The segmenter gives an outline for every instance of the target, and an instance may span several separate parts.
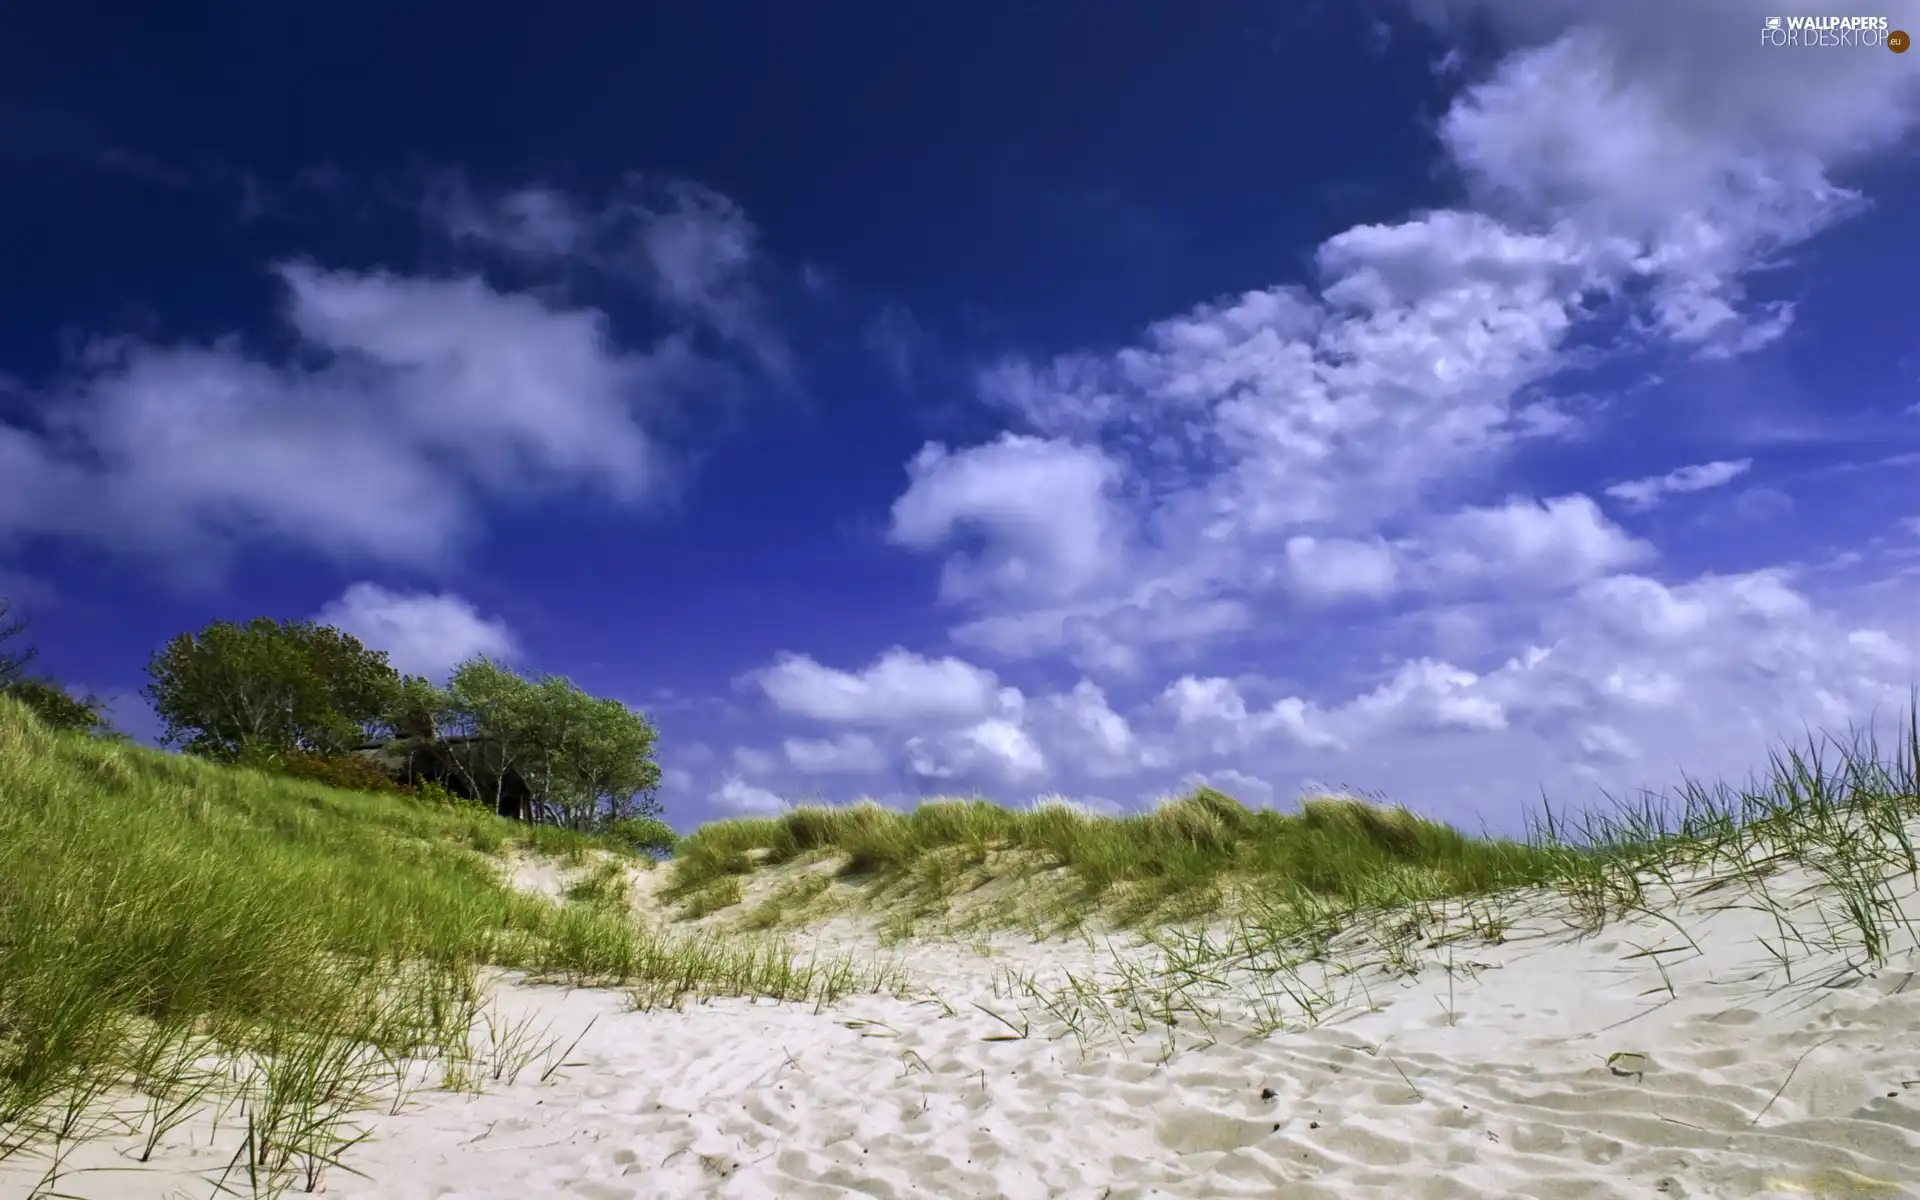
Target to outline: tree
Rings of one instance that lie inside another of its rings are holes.
[[[459,722],[459,714],[455,712],[451,697],[424,677],[410,675],[401,677],[379,721],[390,737],[429,741],[437,737],[441,728]]]
[[[293,750],[325,754],[336,753],[362,737],[390,711],[401,681],[382,652],[370,650],[350,635],[329,626],[257,618],[246,623],[214,622],[195,634],[180,634],[154,655],[147,668],[152,681],[144,691],[166,726],[162,740],[196,754],[225,760],[272,761]]]
[[[533,790],[537,818],[585,830],[609,822],[654,817],[660,812],[658,789],[661,773],[653,759],[656,731],[644,716],[615,700],[593,697],[557,675],[528,679],[483,657],[461,665],[451,678],[445,697],[458,725],[499,747],[496,792],[507,770],[517,771]]]

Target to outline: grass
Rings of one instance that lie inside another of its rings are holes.
[[[639,1006],[677,1003],[689,995],[740,994],[829,1002],[847,991],[897,985],[884,969],[862,970],[849,961],[803,961],[782,947],[650,934],[624,908],[624,865],[592,839],[391,797],[341,791],[45,729],[22,705],[0,696],[0,1152],[0,1158],[33,1153],[49,1162],[39,1192],[56,1193],[71,1148],[91,1137],[133,1135],[137,1159],[209,1103],[237,1107],[241,1140],[221,1188],[271,1195],[293,1185],[313,1189],[362,1135],[353,1114],[398,1101],[422,1063],[438,1064],[445,1087],[507,1072],[479,1068],[473,1042],[487,1015],[479,970],[490,965],[574,984],[625,987]],[[508,889],[493,857],[514,850],[600,864],[562,907]]]
[[[881,895],[892,891],[930,913],[964,890],[1009,874],[1052,880],[1057,886],[1041,890],[1056,911],[1046,914],[1070,923],[1102,907],[1122,925],[1144,925],[1173,916],[1217,912],[1234,892],[1293,894],[1358,906],[1393,902],[1410,895],[1437,899],[1543,883],[1564,872],[1569,855],[1564,846],[1471,837],[1413,814],[1349,798],[1310,798],[1297,814],[1249,810],[1224,794],[1204,788],[1143,814],[1114,818],[1056,804],[1015,811],[980,801],[940,800],[904,813],[873,804],[797,807],[777,817],[726,821],[703,826],[678,846],[665,894],[703,916],[741,898],[736,879],[759,869],[812,858],[835,857],[840,877],[870,882]]]
[[[1673,793],[1617,803],[1570,818],[1545,806],[1522,839],[1474,838],[1400,810],[1349,798],[1308,799],[1296,814],[1252,810],[1205,788],[1134,817],[1100,817],[1060,804],[1018,812],[975,801],[937,801],[905,813],[872,805],[796,808],[778,816],[706,825],[680,843],[666,895],[687,897],[702,916],[742,893],[738,879],[779,863],[823,863],[874,902],[897,901],[879,922],[884,936],[1022,927],[1037,936],[1074,930],[1091,942],[1093,922],[1144,934],[1148,958],[1117,953],[1106,977],[1072,976],[1051,984],[1009,974],[1002,983],[1006,997],[1037,1006],[1083,1043],[1098,1026],[1121,1033],[1188,1028],[1203,1041],[1228,1021],[1263,1036],[1289,1024],[1318,1024],[1375,1007],[1368,980],[1445,976],[1435,1000],[1448,1024],[1456,1020],[1455,981],[1483,971],[1472,950],[1554,927],[1585,937],[1626,918],[1641,917],[1662,935],[1657,945],[1632,944],[1629,958],[1652,964],[1669,999],[1675,994],[1668,963],[1702,951],[1672,913],[1757,908],[1775,931],[1763,944],[1788,985],[1816,959],[1843,973],[1870,971],[1886,961],[1898,939],[1920,943],[1895,887],[1920,877],[1913,831],[1920,820],[1920,722],[1910,710],[1900,742],[1887,749],[1867,737],[1817,738],[1771,755],[1765,772],[1742,788],[1686,781]],[[779,924],[778,896],[743,916],[747,928]],[[995,884],[1000,892],[961,919],[953,902]],[[1786,895],[1775,884],[1790,871],[1801,877]]]
[[[218,1188],[260,1194],[320,1186],[366,1131],[357,1114],[398,1106],[437,1069],[441,1088],[473,1088],[563,1069],[565,1038],[496,1018],[479,983],[482,966],[626,991],[640,1009],[707,995],[755,995],[825,1004],[852,992],[907,987],[890,967],[799,958],[776,939],[650,933],[629,910],[629,871],[655,868],[577,835],[386,797],[343,792],[48,730],[0,697],[0,988],[0,1157],[32,1153],[49,1163],[39,1193],[58,1194],[67,1153],[90,1137],[132,1138],[132,1158],[151,1157],[181,1123],[210,1104],[236,1113],[234,1156]],[[1674,992],[1667,963],[1699,948],[1673,918],[1683,900],[1764,909],[1775,933],[1766,946],[1789,981],[1820,953],[1868,970],[1913,935],[1893,886],[1920,873],[1910,829],[1920,813],[1920,727],[1913,718],[1891,755],[1868,740],[1826,741],[1774,755],[1764,776],[1739,789],[1693,784],[1573,819],[1546,808],[1524,838],[1474,838],[1401,810],[1349,798],[1314,798],[1292,813],[1252,811],[1209,789],[1116,819],[1052,803],[1019,812],[976,801],[934,801],[906,813],[866,804],[709,824],[680,843],[661,893],[687,918],[732,914],[741,929],[768,931],[849,907],[833,883],[886,911],[881,927],[898,937],[962,924],[955,901],[972,896],[975,925],[1094,936],[1095,922],[1143,933],[1150,958],[1116,956],[1108,973],[1046,980],[1006,972],[996,988],[1021,1011],[993,1016],[999,1040],[1054,1036],[1161,1031],[1174,1046],[1203,1044],[1231,1025],[1258,1036],[1371,1008],[1373,980],[1436,976],[1436,1011],[1455,1020],[1455,983],[1485,968],[1473,952],[1554,923],[1580,937],[1635,914],[1666,930],[1657,943],[1632,947]],[[510,851],[557,858],[579,867],[562,905],[511,891],[495,860]],[[746,906],[751,875],[787,864],[815,864]],[[1781,899],[1767,884],[1792,870],[1821,897],[1811,908]]]

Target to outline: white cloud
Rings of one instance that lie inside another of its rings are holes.
[[[1128,720],[1112,708],[1105,690],[1085,678],[1066,693],[1029,701],[1027,724],[1036,739],[1063,768],[1098,780],[1133,775],[1143,768],[1161,764],[1155,748],[1142,746]]]
[[[1913,126],[1920,80],[1892,55],[1764,55],[1748,8],[1715,0],[1677,12],[1652,0],[1586,5],[1565,0],[1416,3],[1437,24],[1463,12],[1492,16],[1513,47],[1487,74],[1458,93],[1438,129],[1442,150],[1467,183],[1475,208],[1419,213],[1399,222],[1359,226],[1328,239],[1317,252],[1318,291],[1279,285],[1219,300],[1150,326],[1136,344],[1116,352],[1001,362],[982,376],[981,395],[1036,435],[928,455],[907,495],[929,513],[905,544],[932,550],[977,507],[1014,517],[970,522],[981,549],[949,566],[946,597],[971,609],[954,636],[999,653],[1028,657],[1064,649],[1082,668],[1137,672],[1156,643],[1179,651],[1246,628],[1245,614],[1284,587],[1298,602],[1376,598],[1442,582],[1421,560],[1483,564],[1466,573],[1491,583],[1500,549],[1517,577],[1568,585],[1594,573],[1644,564],[1651,551],[1608,526],[1583,497],[1490,509],[1470,492],[1527,442],[1589,431],[1556,400],[1526,391],[1592,350],[1569,348],[1575,329],[1601,315],[1614,342],[1620,330],[1714,356],[1753,351],[1787,329],[1790,307],[1746,302],[1745,277],[1861,206],[1833,172],[1890,147]],[[1032,485],[1033,504],[1007,498],[1012,470],[922,479],[932,468],[1003,459],[1010,444],[1100,464],[1075,478],[1072,502]],[[1122,626],[1176,627],[1191,612],[1215,613],[1210,632],[1165,639]],[[1450,525],[1433,502],[1450,494],[1470,503]],[[993,586],[1039,578],[1050,587]]]
[[[1100,581],[1110,571],[1120,550],[1108,495],[1117,470],[1099,451],[1058,441],[1008,435],[986,445],[955,453],[938,444],[926,445],[909,466],[910,487],[893,505],[890,535],[898,544],[933,550],[970,531],[984,535],[988,548],[979,556],[950,558],[942,580],[942,598],[957,601],[992,595],[1061,599]]]
[[[777,795],[768,789],[748,783],[736,776],[729,776],[708,797],[710,803],[720,808],[740,815],[759,816],[776,815],[787,810],[789,805]]]
[[[386,651],[393,667],[404,674],[422,675],[442,684],[455,666],[477,656],[506,661],[517,655],[517,644],[503,620],[483,618],[469,600],[450,594],[396,592],[368,581],[352,584],[340,597],[327,603],[313,619],[352,634],[370,648]]]
[[[1182,739],[1188,754],[1219,755],[1235,754],[1276,737],[1309,748],[1339,748],[1338,737],[1311,724],[1312,706],[1295,697],[1281,699],[1263,711],[1250,711],[1238,684],[1222,677],[1199,678],[1188,674],[1169,684],[1159,697],[1159,704],[1172,713],[1176,723],[1175,736]]]
[[[1021,783],[1045,774],[1049,764],[1027,731],[1015,719],[991,718],[946,734],[909,738],[904,747],[910,769],[920,777],[947,780],[984,776],[1003,782]]]
[[[1446,813],[1519,811],[1548,788],[1672,783],[1679,769],[1738,774],[1756,765],[1772,738],[1899,708],[1920,647],[1912,618],[1869,619],[1872,596],[1806,595],[1781,572],[1695,578],[1613,522],[1592,497],[1607,480],[1568,477],[1604,455],[1554,453],[1556,439],[1605,448],[1610,426],[1648,392],[1581,379],[1578,394],[1557,388],[1562,372],[1643,354],[1719,358],[1755,352],[1791,330],[1792,306],[1748,298],[1748,280],[1863,204],[1840,172],[1892,147],[1912,126],[1920,87],[1894,56],[1801,55],[1760,61],[1752,12],[1729,0],[1674,7],[1651,0],[1433,0],[1424,13],[1491,16],[1508,49],[1475,76],[1453,55],[1444,85],[1459,88],[1436,133],[1466,197],[1461,206],[1348,229],[1318,247],[1312,279],[1221,297],[1150,325],[1120,349],[1003,360],[981,374],[979,392],[1013,427],[977,446],[923,448],[891,513],[895,543],[946,559],[939,596],[957,611],[952,639],[974,650],[1089,674],[1069,691],[1033,690],[1015,711],[987,706],[988,684],[906,740],[908,767],[925,778],[1071,789],[1090,778],[1157,784],[1219,778],[1254,796],[1328,777]],[[1632,508],[1732,480],[1751,464],[1731,457],[1605,490]],[[1635,361],[1630,376],[1649,380],[1665,363]],[[1544,496],[1526,486],[1546,470],[1555,484]]]
[[[826,668],[808,656],[789,654],[747,677],[783,712],[823,722],[882,725],[920,722],[955,723],[976,720],[1019,700],[1018,692],[1004,693],[993,673],[952,657],[929,659],[895,646],[859,673]]]
[[[885,753],[873,738],[863,734],[849,733],[829,739],[786,738],[781,746],[786,760],[794,769],[807,774],[866,774],[877,773],[885,769],[888,761]]]
[[[1398,570],[1392,549],[1383,542],[1340,538],[1315,538],[1305,534],[1287,539],[1285,554],[1293,588],[1300,594],[1318,599],[1332,600],[1348,597],[1379,598],[1393,592],[1398,581]]]
[[[1631,511],[1640,512],[1656,508],[1671,495],[1689,493],[1723,486],[1748,471],[1751,466],[1751,459],[1716,461],[1682,467],[1665,474],[1616,483],[1606,488],[1606,494],[1620,501]]]
[[[1256,708],[1232,680],[1184,677],[1168,687],[1160,704],[1172,721],[1171,742],[1196,770],[1245,769],[1264,779],[1312,779],[1334,774],[1442,814],[1483,813],[1511,827],[1516,813],[1536,809],[1541,785],[1561,804],[1590,802],[1592,782],[1605,781],[1615,789],[1672,787],[1684,773],[1738,783],[1763,762],[1768,748],[1809,728],[1837,732],[1903,713],[1914,668],[1920,664],[1920,622],[1851,623],[1821,610],[1781,572],[1767,571],[1669,585],[1621,574],[1584,583],[1568,602],[1537,610],[1519,648],[1503,662],[1481,671],[1432,658],[1406,660],[1377,684],[1331,706],[1293,694]]]
[[[1607,520],[1588,496],[1572,495],[1539,501],[1516,499],[1496,507],[1465,509],[1439,520],[1423,548],[1428,556],[1427,568],[1445,582],[1486,581],[1508,588],[1520,585],[1543,587],[1567,586],[1648,560],[1655,553],[1649,544],[1633,539]]]
[[[1416,0],[1415,7],[1444,22],[1452,14],[1492,15],[1516,47],[1487,80],[1460,97],[1441,124],[1442,141],[1488,205],[1524,216],[1575,222],[1588,236],[1623,236],[1640,247],[1635,269],[1652,283],[1654,325],[1668,337],[1721,354],[1749,351],[1780,336],[1792,314],[1789,305],[1770,305],[1745,313],[1741,274],[1860,208],[1861,197],[1834,181],[1834,172],[1894,145],[1911,130],[1920,111],[1920,83],[1897,57],[1881,53],[1809,53],[1762,47],[1754,8],[1737,0],[1703,0],[1680,8],[1648,0],[1592,5],[1559,0]]]
[[[792,354],[768,317],[759,277],[764,269],[757,230],[738,204],[716,191],[688,181],[631,176],[596,206],[551,187],[535,186],[490,193],[472,186],[461,174],[444,171],[428,191],[425,214],[458,242],[481,246],[536,263],[585,265],[640,284],[666,308],[713,330],[719,336],[748,350],[771,375],[787,380],[793,373]]]
[[[251,356],[232,341],[178,348],[127,342],[94,346],[67,392],[43,407],[44,435],[0,426],[0,534],[80,537],[149,554],[172,566],[206,557],[250,536],[276,539],[345,559],[367,557],[412,564],[442,559],[473,532],[477,495],[521,496],[563,485],[590,485],[620,504],[645,502],[672,485],[664,457],[642,422],[697,364],[671,343],[649,357],[614,350],[600,314],[498,292],[476,278],[416,279],[325,270],[295,262],[277,270],[288,297],[287,317],[306,362],[278,366]]]
[[[1278,588],[1307,601],[1386,595],[1403,582],[1388,528],[1421,523],[1427,493],[1495,470],[1517,442],[1556,430],[1513,396],[1557,367],[1560,344],[1591,294],[1603,293],[1628,251],[1561,233],[1522,234],[1480,215],[1442,211],[1395,226],[1363,226],[1329,241],[1321,250],[1322,297],[1281,286],[1206,305],[1148,328],[1141,344],[1105,358],[1069,354],[1046,366],[1006,363],[989,378],[989,397],[1049,438],[1010,435],[969,451],[925,451],[895,512],[896,541],[931,550],[956,526],[977,534],[983,549],[949,564],[942,595],[977,612],[954,631],[961,641],[1017,657],[1066,649],[1083,669],[1139,670],[1142,653],[1160,647],[1179,653],[1250,627],[1259,600]]]

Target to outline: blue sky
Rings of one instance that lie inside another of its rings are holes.
[[[1308,787],[1363,788],[1452,821],[1510,829],[1538,805],[1750,771],[1779,739],[1897,716],[1920,677],[1920,348],[1914,321],[1920,57],[1861,47],[1765,48],[1745,0],[1400,0],[1359,4],[1222,4],[509,6],[335,8],[300,21],[209,3],[191,21],[129,4],[46,5],[16,20],[0,57],[0,587],[31,617],[47,670],[112,698],[122,727],[152,733],[139,691],[146,657],[170,635],[225,617],[325,618],[429,675],[483,652],[646,708],[660,726],[669,818],[680,827],[805,799],[1064,796],[1118,811],[1205,780],[1251,803],[1287,805]],[[1920,28],[1920,3],[1876,10]]]

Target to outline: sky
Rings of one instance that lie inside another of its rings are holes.
[[[630,703],[657,724],[666,816],[678,828],[807,801],[1064,798],[1119,813],[1201,784],[1280,809],[1319,789],[1373,794],[1465,827],[1518,832],[1543,801],[1569,810],[1697,779],[1741,782],[1784,743],[1899,723],[1920,680],[1919,56],[1872,45],[1768,46],[1746,0],[1421,0],[1245,2],[543,4],[329,6],[297,17],[227,2],[180,8],[75,0],[14,15],[0,57],[0,575],[51,675],[109,699],[123,730],[158,732],[138,689],[160,644],[216,620],[325,620],[431,677],[478,653]],[[1878,0],[1863,13],[1920,30],[1920,0]]]

